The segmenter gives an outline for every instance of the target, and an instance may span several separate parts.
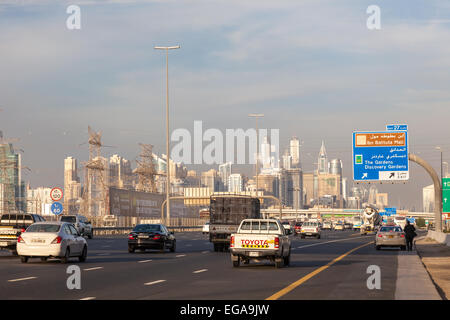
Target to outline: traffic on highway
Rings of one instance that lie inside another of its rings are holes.
[[[441,301],[450,299],[450,90],[450,1],[250,0],[0,0],[0,308],[4,319],[11,310],[14,317],[75,317],[101,318],[272,320],[379,316],[410,317],[433,308],[415,301]]]

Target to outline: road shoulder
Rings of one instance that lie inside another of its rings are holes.
[[[430,238],[424,237],[416,240],[416,248],[422,262],[433,281],[438,291],[442,298],[448,300],[450,297],[450,247],[443,244],[441,244]]]
[[[395,295],[395,300],[440,300],[442,299],[420,259],[416,252],[400,251],[398,255],[398,262],[397,277]]]

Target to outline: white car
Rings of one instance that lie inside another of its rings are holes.
[[[71,223],[63,222],[39,222],[31,225],[19,236],[17,243],[17,252],[21,259],[22,263],[26,263],[30,257],[40,257],[42,261],[46,261],[49,257],[60,258],[62,263],[66,263],[70,257],[78,257],[80,262],[85,262],[87,254],[87,241],[82,237]]]
[[[202,229],[202,233],[204,234],[208,234],[209,233],[209,229],[210,223],[208,222],[206,222]]]

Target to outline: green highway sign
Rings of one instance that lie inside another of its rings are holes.
[[[442,197],[443,209],[443,213],[450,213],[450,178],[443,178],[442,181]]]

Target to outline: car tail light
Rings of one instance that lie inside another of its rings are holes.
[[[234,236],[231,236],[230,243],[230,247],[234,247]]]
[[[134,235],[133,234],[129,234],[128,237],[129,240],[134,240]]]
[[[25,242],[21,236],[19,236],[17,240],[19,243],[25,243]]]
[[[279,237],[275,237],[274,244],[275,248],[279,248]]]
[[[379,234],[378,237],[383,237],[383,235],[381,234]]]
[[[63,239],[59,236],[57,236],[52,242],[52,244],[60,244],[62,240]]]
[[[400,237],[403,238],[406,236],[403,234],[401,234]]]
[[[21,228],[21,233],[23,233],[27,230],[25,228]]]
[[[154,235],[153,240],[158,240],[162,237],[160,235]]]

